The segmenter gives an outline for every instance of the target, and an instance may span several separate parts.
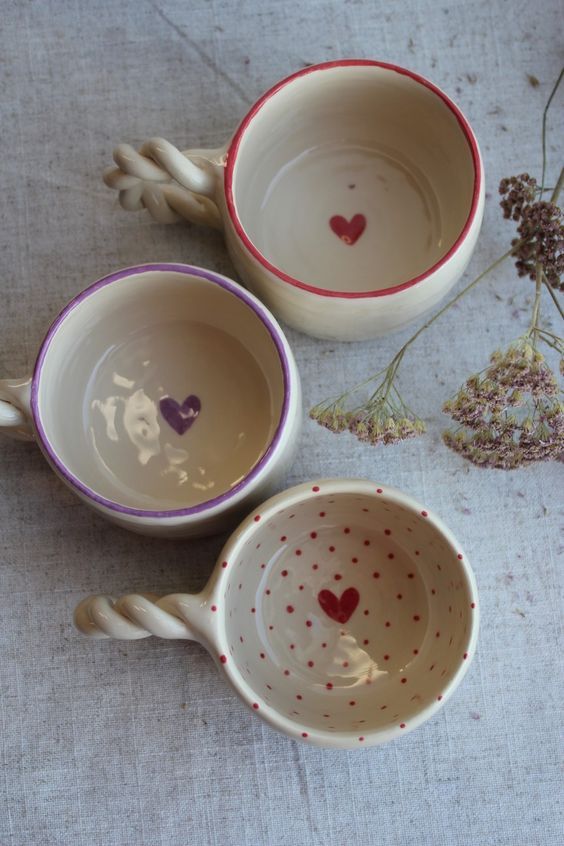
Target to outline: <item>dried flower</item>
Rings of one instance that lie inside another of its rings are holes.
[[[463,427],[454,432],[448,430],[442,437],[448,446],[478,466],[512,469],[529,463],[559,458],[564,451],[564,406],[558,399],[559,392],[555,376],[540,352],[533,347],[527,335],[513,344],[504,352],[496,351],[491,357],[491,365],[481,374],[471,376],[453,399],[445,403],[443,410]]]
[[[516,265],[519,276],[528,276],[535,282],[539,270],[543,272],[547,282],[554,288],[564,291],[564,282],[562,278],[564,271],[564,228],[561,209],[554,203],[535,199],[538,190],[536,180],[526,173],[519,176],[502,179],[499,188],[500,194],[504,196],[500,203],[503,210],[504,217],[519,222],[517,229],[519,238],[513,239],[514,253],[517,259]]]

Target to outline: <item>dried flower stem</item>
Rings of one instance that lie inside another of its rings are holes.
[[[542,119],[542,167],[541,184],[540,197],[544,193],[545,187],[545,181],[547,157],[546,152],[546,136],[548,112],[552,101],[561,83],[564,73],[564,68],[562,68],[545,106]],[[560,178],[560,183],[562,179],[564,171],[561,171]]]

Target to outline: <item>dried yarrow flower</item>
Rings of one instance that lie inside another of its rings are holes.
[[[311,409],[310,418],[336,434],[347,430],[356,436],[359,441],[373,445],[382,444],[387,445],[415,437],[425,431],[425,426],[422,420],[406,406],[393,382],[394,376],[394,361],[385,372],[384,380],[366,402],[351,411],[344,410],[344,404],[350,395],[356,393],[358,387],[336,399],[323,403]]]
[[[505,352],[496,351],[491,357],[491,365],[481,374],[472,376],[454,397],[445,403],[443,410],[462,426],[456,431],[447,431],[443,436],[446,444],[476,465],[508,469],[538,461],[557,459],[564,453],[564,406],[559,399],[559,391],[555,376],[540,352],[534,348],[527,337],[511,345]]]
[[[519,276],[528,276],[535,281],[539,270],[543,273],[548,283],[554,288],[564,290],[564,283],[562,279],[564,271],[564,228],[561,209],[554,203],[535,199],[538,190],[536,180],[527,174],[500,180],[499,192],[504,198],[500,203],[505,218],[510,218],[519,223],[517,230],[519,237],[512,240],[512,244],[515,248],[516,266]]]

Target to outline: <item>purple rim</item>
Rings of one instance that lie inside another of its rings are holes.
[[[185,264],[163,263],[159,264],[148,264],[126,268],[104,277],[85,289],[70,301],[52,323],[40,347],[34,368],[31,387],[31,412],[40,443],[47,456],[60,474],[69,484],[95,502],[113,511],[134,516],[154,518],[170,518],[194,515],[213,508],[231,499],[253,481],[268,462],[279,442],[288,417],[291,393],[289,360],[282,341],[282,333],[267,310],[256,302],[247,292],[234,282],[211,271]],[[41,422],[38,397],[40,376],[48,349],[57,332],[69,313],[101,288],[125,278],[151,271],[177,272],[201,278],[218,285],[237,297],[250,307],[266,327],[278,352],[282,369],[284,392],[284,398],[279,423],[269,444],[262,457],[247,475],[232,489],[212,499],[188,508],[156,511],[133,508],[119,504],[100,495],[79,480],[60,459],[52,447]]]

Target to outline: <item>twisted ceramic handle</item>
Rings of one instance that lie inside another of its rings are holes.
[[[119,201],[124,209],[132,211],[146,208],[156,221],[163,223],[173,223],[183,217],[194,223],[221,228],[221,217],[213,200],[216,184],[214,175],[210,167],[211,159],[217,151],[194,150],[183,153],[163,138],[152,138],[143,144],[139,151],[127,144],[120,144],[114,151],[113,157],[118,167],[105,171],[104,181],[109,187],[119,190]],[[191,157],[203,159],[209,165],[201,167],[192,162]]]
[[[199,639],[196,633],[197,629],[198,617],[202,612],[202,605],[206,605],[199,596],[187,594],[174,594],[160,598],[150,593],[125,595],[117,600],[110,596],[102,595],[88,597],[81,601],[74,611],[74,623],[78,630],[87,636],[100,639],[109,638],[130,640],[143,638],[153,635],[168,639]]]
[[[31,415],[29,407],[29,399],[31,379],[26,377],[18,380],[0,380],[0,431],[16,439],[23,440],[33,440],[33,432],[29,420]]]

